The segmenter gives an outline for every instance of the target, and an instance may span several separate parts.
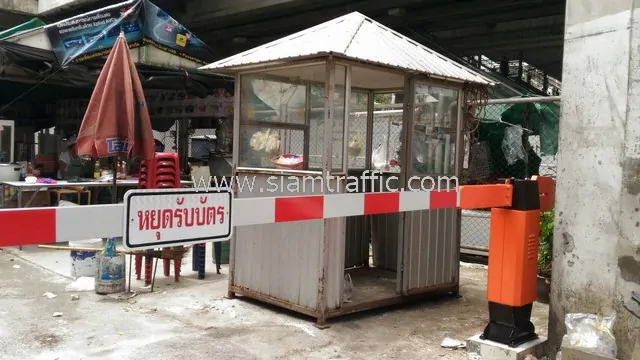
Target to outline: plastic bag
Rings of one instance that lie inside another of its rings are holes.
[[[525,158],[525,150],[522,141],[523,129],[519,126],[510,126],[505,129],[504,136],[501,147],[506,160],[509,165],[513,165],[517,161]]]
[[[343,296],[343,301],[347,303],[351,302],[351,298],[353,290],[353,283],[351,277],[349,273],[348,273],[344,275]]]
[[[388,152],[386,140],[386,135],[381,144],[373,151],[372,156],[372,164],[373,168],[379,170],[385,168],[388,164],[388,159],[387,152]]]
[[[613,358],[617,358],[617,347],[615,338],[612,332],[612,328],[615,321],[615,314],[608,317],[600,317],[594,314],[572,313],[566,315],[565,322],[567,329],[567,333],[563,339],[563,345],[569,346],[589,353],[601,356]]]
[[[351,157],[356,157],[361,155],[363,147],[362,142],[362,140],[359,131],[357,134],[353,135],[349,141],[348,146],[348,155]]]
[[[272,155],[275,155],[280,153],[280,149],[281,145],[280,136],[276,131],[270,132],[268,129],[268,134],[266,138],[264,149],[266,152]]]
[[[79,206],[78,204],[68,201],[64,200],[60,200],[58,204],[59,207],[70,207]]]
[[[412,139],[412,143],[413,159],[414,164],[418,163],[419,164],[428,164],[429,147],[425,135],[414,132]]]
[[[251,148],[255,151],[261,151],[265,148],[266,144],[266,138],[268,135],[268,133],[259,131],[255,133],[254,133],[251,138],[250,143]]]
[[[93,291],[95,288],[95,279],[92,277],[80,277],[65,287],[65,291],[70,292],[76,292]]]

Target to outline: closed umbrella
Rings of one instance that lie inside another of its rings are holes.
[[[142,85],[125,39],[124,34],[120,34],[100,74],[96,84],[80,128],[76,145],[79,156],[90,156],[94,158],[116,157],[120,156],[150,160],[154,157],[154,141],[150,118],[144,96]]]
[[[143,89],[138,74],[123,33],[121,33],[111,51],[99,76],[77,136],[76,149],[79,156],[96,158],[117,157],[137,158],[141,160],[152,160],[154,156],[155,144],[149,115],[145,100]],[[115,239],[109,239],[106,250],[107,256],[111,256],[115,247]],[[117,171],[114,165],[113,184],[113,200],[116,201],[116,177]]]

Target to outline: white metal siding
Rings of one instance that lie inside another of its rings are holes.
[[[235,234],[234,273],[233,284],[240,287],[313,310],[317,308],[318,276],[321,265],[319,254],[321,250],[324,231],[324,220],[314,220],[288,223],[236,227]],[[298,196],[302,193],[286,193],[287,184],[290,180],[285,177],[285,191],[277,193],[269,192],[239,192],[237,198],[248,198],[282,196]],[[266,183],[268,175],[256,175],[255,189],[261,188],[266,189],[271,187]]]
[[[328,270],[326,274],[325,294],[327,309],[332,310],[341,307],[342,303],[345,255],[346,223],[346,218],[327,219],[325,229],[329,236],[328,247],[329,257]],[[337,189],[340,193],[344,193],[344,184],[340,183],[336,180],[332,180],[330,185],[332,189]],[[337,188],[341,184],[341,189]]]

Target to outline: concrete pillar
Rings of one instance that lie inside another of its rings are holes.
[[[610,315],[614,310],[618,316],[614,330],[621,360],[630,360],[640,332],[640,321],[625,309],[625,305],[637,309],[630,299],[631,290],[640,291],[640,8],[640,0],[567,0],[562,87],[562,114],[560,126],[560,140],[552,282],[551,307],[549,323],[550,343],[553,350],[558,349],[561,337],[565,333],[564,314],[571,312],[583,312]]]

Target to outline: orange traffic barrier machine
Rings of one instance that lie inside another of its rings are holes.
[[[548,177],[535,176],[526,180],[508,179],[498,184],[460,186],[460,209],[472,209],[491,208],[490,226],[487,299],[489,306],[489,322],[481,336],[482,339],[490,340],[513,347],[538,338],[531,320],[532,306],[537,297],[537,255],[541,212],[552,210],[555,197],[555,184],[553,179]]]

